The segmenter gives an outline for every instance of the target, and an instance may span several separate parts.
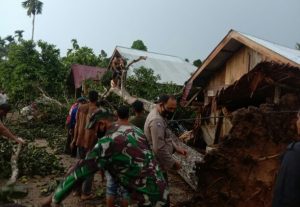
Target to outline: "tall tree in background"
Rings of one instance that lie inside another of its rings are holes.
[[[92,66],[98,66],[101,64],[101,60],[100,56],[102,55],[97,56],[94,52],[92,48],[86,47],[87,46],[82,47],[79,45],[77,40],[76,39],[72,39],[71,41],[72,45],[72,48],[68,49],[67,54],[66,56],[62,58],[62,61],[64,65],[67,69],[70,69],[70,66],[73,64],[78,64]]]
[[[202,65],[202,61],[199,59],[198,59],[194,61],[193,64],[194,66],[199,67]]]
[[[8,43],[9,44],[13,43],[15,41],[12,35],[9,35],[5,37],[5,39]]]
[[[142,40],[138,40],[134,41],[131,47],[133,49],[141,50],[146,51],[147,51],[147,47],[145,45]]]
[[[33,41],[34,36],[35,20],[35,16],[42,13],[43,2],[42,2],[38,0],[27,0],[23,2],[22,1],[22,5],[26,10],[27,8],[27,15],[31,17],[32,14],[32,36],[31,40]]]
[[[22,41],[23,35],[24,30],[16,30],[15,33],[15,37],[17,37],[17,39],[20,43],[21,39]]]
[[[299,50],[300,50],[300,43],[296,43],[296,49]]]
[[[7,54],[6,46],[5,41],[6,40],[0,37],[0,63],[1,61]]]

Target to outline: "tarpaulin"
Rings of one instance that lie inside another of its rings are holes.
[[[75,88],[79,88],[84,80],[100,80],[104,74],[107,70],[106,68],[102,68],[83,65],[81,65],[75,64],[71,66],[74,82]]]

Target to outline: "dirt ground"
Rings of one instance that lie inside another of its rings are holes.
[[[42,191],[47,189],[47,188],[51,183],[55,183],[55,181],[62,178],[54,175],[46,176],[47,177],[36,176],[32,178],[20,178],[16,184],[24,186],[28,189],[28,195],[24,198],[14,201],[17,203],[24,205],[28,207],[39,207],[41,202],[45,197],[41,195]],[[81,201],[79,197],[74,196],[71,194],[64,200],[63,205],[65,207],[98,207],[105,206],[105,185],[102,181],[101,175],[98,172],[95,176],[93,187],[93,192],[100,196],[92,200],[88,201]],[[169,181],[171,196],[171,206],[184,206],[179,203],[186,202],[193,198],[194,192],[179,175],[171,173],[169,177]],[[65,167],[67,169],[76,162],[76,159],[72,158],[68,155],[58,155],[61,159],[61,161]],[[52,151],[45,140],[36,140],[37,145],[43,147],[47,147],[47,151]],[[4,180],[0,180],[0,186],[4,185],[6,181]]]

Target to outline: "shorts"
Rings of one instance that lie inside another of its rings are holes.
[[[118,184],[108,171],[105,171],[106,183],[106,195],[111,196],[119,196],[123,198],[124,199],[129,200],[129,195],[127,190],[122,186]]]

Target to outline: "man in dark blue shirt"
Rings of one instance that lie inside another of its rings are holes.
[[[284,155],[283,156],[280,168],[278,174],[275,186],[272,207],[300,207],[300,142],[294,142],[289,145]],[[298,114],[297,126],[299,136],[300,134],[300,116]]]

